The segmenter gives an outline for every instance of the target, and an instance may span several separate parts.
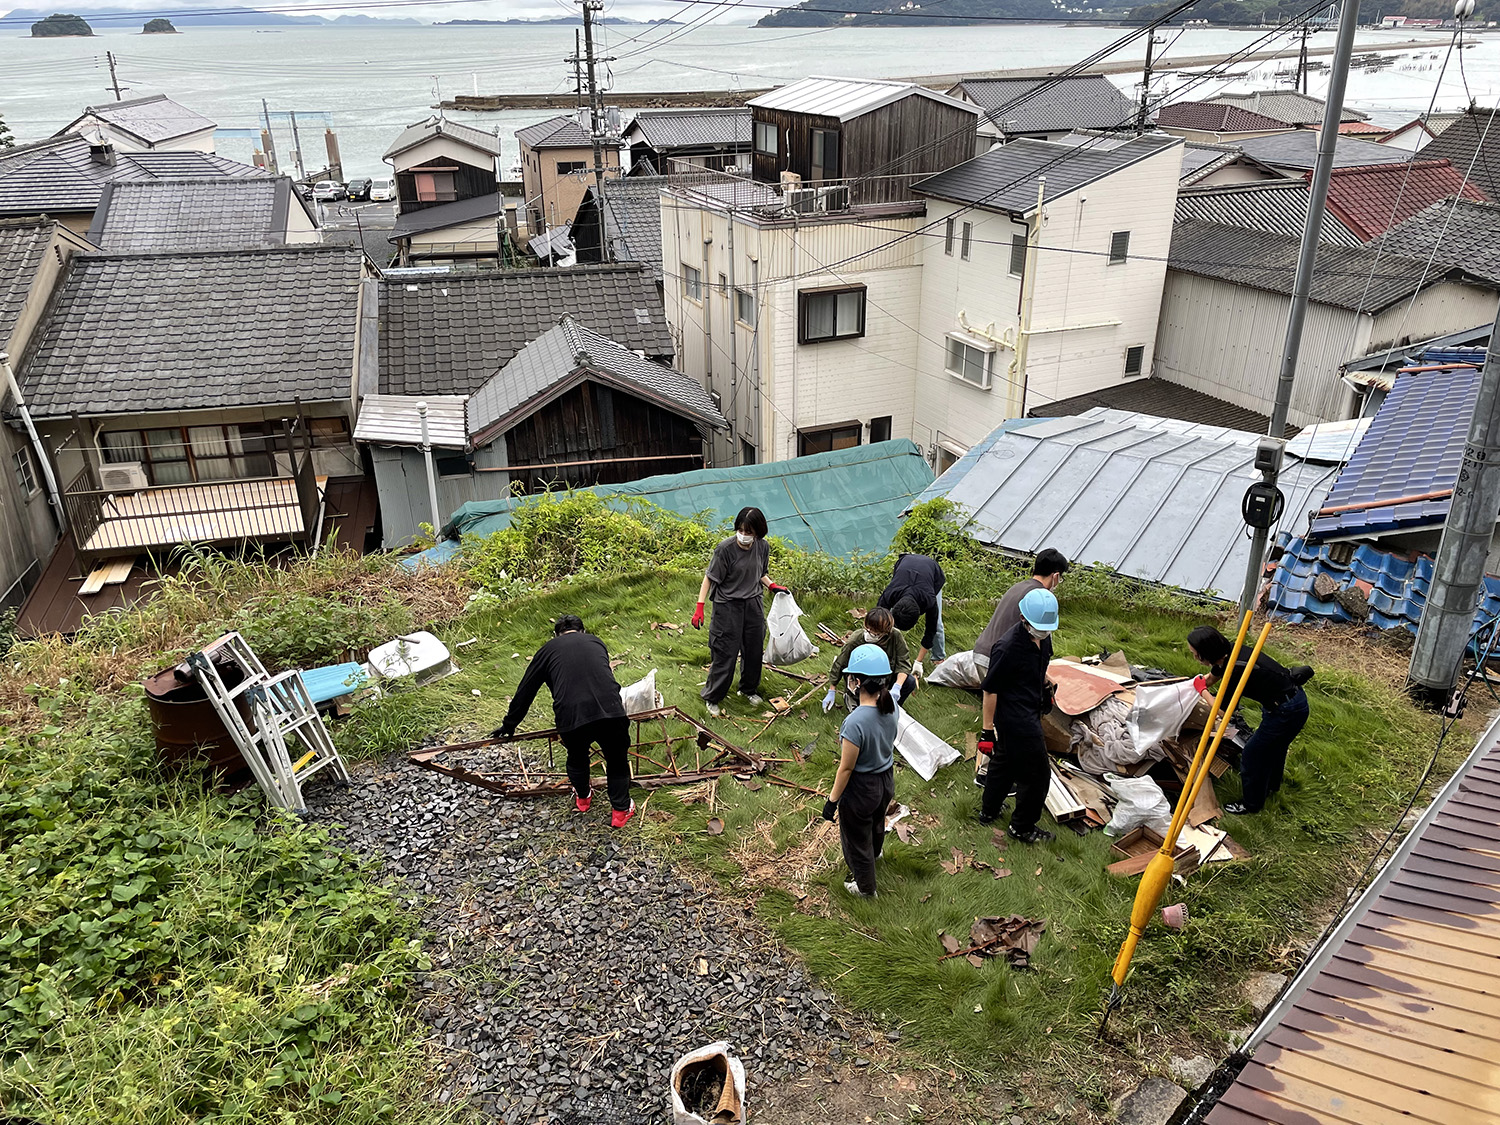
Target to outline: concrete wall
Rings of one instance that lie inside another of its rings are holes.
[[[542,215],[542,222],[532,234],[537,234],[547,229],[572,222],[585,194],[594,183],[592,147],[531,149],[523,145],[520,152],[525,200],[525,212],[530,230],[530,217],[533,212]],[[607,178],[620,175],[620,152],[618,148],[606,145],[603,150]],[[584,171],[559,175],[556,169],[559,162],[582,162]]]
[[[432,520],[424,458],[419,448],[371,445],[370,451],[378,494],[383,534],[382,547],[395,548],[410,545],[419,533],[419,525]],[[463,475],[437,478],[436,486],[441,522],[445,523],[460,506],[470,501],[496,499],[508,494],[510,478],[505,472],[471,472]],[[507,463],[504,439],[474,452],[472,460],[475,467],[503,467]],[[434,451],[435,460],[439,453],[457,455],[456,451]]]

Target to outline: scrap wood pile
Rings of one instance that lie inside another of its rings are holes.
[[[1029,968],[1029,959],[1046,927],[1046,921],[1028,919],[1017,914],[1003,918],[998,916],[976,918],[971,927],[969,947],[964,947],[960,941],[945,932],[939,932],[939,940],[946,952],[940,960],[963,957],[976,967],[982,967],[985,958],[1003,957],[1013,969]]]

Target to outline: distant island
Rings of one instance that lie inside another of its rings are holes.
[[[1163,16],[1175,6],[1170,0],[1141,5],[1137,0],[1096,0],[1088,7],[1070,7],[1053,0],[804,0],[800,3],[774,11],[757,21],[755,27],[914,27],[974,25],[997,19],[1082,23],[1119,21],[1144,22]],[[1258,25],[1292,18],[1295,6],[1290,0],[1204,0],[1169,21],[1176,25],[1188,20],[1206,20],[1212,25]],[[1447,0],[1390,0],[1380,13],[1418,18],[1446,18],[1452,14]],[[1473,24],[1500,18],[1500,0],[1480,0]]]
[[[582,26],[582,18],[564,16],[538,19],[514,19],[496,20],[474,19],[458,19],[436,23],[435,26]],[[624,17],[606,17],[595,22],[613,25],[648,26],[679,26],[681,21],[667,19],[639,20]]]
[[[174,34],[178,32],[169,19],[162,18],[155,18],[148,21],[143,28],[143,34]]]
[[[55,13],[38,20],[31,25],[31,36],[39,38],[46,37],[91,37],[94,33],[89,24],[80,15]]]
[[[332,18],[315,15],[290,15],[238,6],[215,7],[201,14],[179,14],[173,17],[173,31],[178,23],[185,27],[245,26],[308,27],[391,26],[423,26],[422,21],[410,18],[385,18],[359,14],[347,14]],[[93,35],[92,30],[85,21],[117,25],[134,25],[139,23],[142,13],[140,8],[102,7],[95,9],[81,9],[74,15],[50,15],[42,10],[14,9],[7,13],[7,19],[17,22],[28,19],[50,25],[59,20],[77,20],[84,30],[63,32],[33,29],[33,34],[39,36],[68,35]]]

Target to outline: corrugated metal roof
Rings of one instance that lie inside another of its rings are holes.
[[[1361,505],[1357,508],[1312,520],[1310,539],[1378,537],[1385,534],[1442,526],[1450,508],[1450,497],[1392,505],[1391,500],[1452,489],[1456,483],[1468,431],[1479,391],[1480,373],[1473,368],[1431,373],[1400,375],[1326,500],[1326,508]]]
[[[976,106],[912,83],[895,81],[815,76],[775,89],[746,103],[751,107],[821,116],[847,121],[909,96],[919,96],[977,115],[981,110]]]
[[[1286,445],[1285,452],[1300,459],[1325,464],[1343,464],[1349,461],[1355,449],[1373,421],[1371,416],[1335,422],[1319,422],[1303,430]]]
[[[433,396],[422,399],[412,396],[370,394],[362,398],[354,435],[356,441],[395,446],[421,446],[421,420],[417,405],[422,402],[427,404],[429,442],[433,447],[463,449],[468,446],[468,430],[466,418],[467,395]]]
[[[643,111],[637,114],[625,131],[627,136],[636,130],[651,148],[660,153],[704,146],[750,146],[752,134],[752,115],[749,107],[731,107]]]
[[[1268,180],[1246,183],[1184,189],[1178,195],[1175,214],[1176,221],[1195,219],[1299,238],[1306,223],[1310,189],[1306,181],[1300,180]],[[1330,211],[1325,211],[1322,227],[1322,241],[1336,245],[1359,246],[1363,240]]]
[[[1110,567],[1125,575],[1195,591],[1218,592],[1238,590],[1247,566],[1249,546],[1239,506],[1246,487],[1260,477],[1253,467],[1257,434],[1095,409],[1080,417],[1056,419],[1002,432],[964,474],[945,473],[937,487],[966,512],[960,528],[984,543],[1027,554],[1051,545],[1079,563]],[[1289,459],[1280,478],[1292,526],[1299,522],[1296,515],[1322,503],[1336,470]]]
[[[1389,347],[1343,364],[1340,369],[1350,376],[1372,372],[1379,373],[1372,381],[1388,390],[1393,383],[1396,369],[1414,365],[1430,350],[1439,351],[1450,348],[1487,346],[1493,326],[1490,322],[1480,326],[1397,347]]]
[[[1254,1056],[1206,1117],[1206,1125],[1491,1125],[1500,1122],[1496,1059],[1500,1059],[1500,782],[1500,723],[1498,719],[1477,741],[1474,751],[1439,793],[1369,888],[1253,1037]]]

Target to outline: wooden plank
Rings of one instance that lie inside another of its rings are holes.
[[[104,588],[107,571],[107,565],[102,565],[93,569],[85,578],[78,591],[78,596],[84,597],[96,594]]]
[[[124,583],[129,577],[135,565],[136,560],[135,556],[125,558],[110,560],[100,566],[105,572],[104,585],[118,585]]]

